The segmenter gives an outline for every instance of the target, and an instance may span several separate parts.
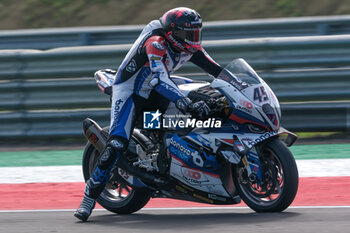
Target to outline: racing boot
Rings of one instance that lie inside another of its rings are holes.
[[[87,221],[92,211],[95,206],[96,200],[104,189],[106,184],[109,181],[111,169],[121,156],[121,155],[125,148],[126,143],[124,143],[120,140],[112,139],[107,144],[105,149],[102,153],[97,162],[97,165],[92,175],[86,184],[84,192],[84,197],[79,207],[74,214],[74,216],[83,221]]]
[[[81,220],[85,222],[91,214],[93,209],[94,209],[96,202],[96,200],[89,197],[85,195],[84,195],[83,199],[79,207],[74,214],[74,216]]]

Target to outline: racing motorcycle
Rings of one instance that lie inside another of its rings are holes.
[[[112,170],[111,176],[104,190],[97,200],[100,205],[112,212],[122,214],[132,213],[144,207],[151,198],[169,198],[218,205],[228,205],[240,203],[242,199],[252,209],[257,212],[279,212],[285,210],[294,200],[298,187],[298,172],[295,160],[288,147],[296,141],[297,136],[280,126],[281,113],[279,103],[273,92],[260,76],[242,59],[234,59],[211,83],[192,80],[175,76],[171,78],[192,101],[205,101],[212,109],[209,118],[203,121],[183,118],[173,103],[164,103],[164,98],[152,91],[148,100],[139,100],[142,112],[136,113],[137,119],[127,150]],[[102,128],[91,119],[87,118],[83,122],[84,134],[88,141],[83,154],[83,171],[85,180],[89,179],[97,160],[104,148],[108,137],[108,127]],[[104,93],[111,95],[115,72],[111,70],[100,70],[95,73],[95,78],[99,87]],[[153,114],[154,121],[163,114],[163,128],[152,122],[145,123],[145,113]],[[166,116],[179,116],[177,125],[173,123],[173,127],[167,127],[171,119]]]

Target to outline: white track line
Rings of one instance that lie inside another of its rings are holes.
[[[31,167],[0,167],[0,184],[11,183],[33,183],[58,182],[56,183],[65,182],[84,182],[81,166],[35,166]],[[297,164],[299,172],[299,177],[323,177],[346,176],[350,176],[350,159],[323,159],[321,160],[297,160]]]
[[[247,209],[251,209],[248,207],[179,207],[175,208],[144,208],[139,211],[158,211],[185,210],[230,210]],[[40,210],[0,210],[0,213],[19,213],[44,212],[73,212],[77,210],[75,209],[44,209]],[[350,208],[350,206],[291,206],[286,210],[291,209],[335,209],[346,208]],[[99,211],[106,211],[108,210],[102,209],[95,209],[94,212]]]

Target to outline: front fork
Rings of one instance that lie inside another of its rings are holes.
[[[244,165],[244,168],[247,173],[247,176],[250,182],[254,183],[256,182],[259,184],[262,180],[262,169],[259,157],[259,155],[254,146],[252,149],[248,151],[245,155],[242,156],[242,161]]]

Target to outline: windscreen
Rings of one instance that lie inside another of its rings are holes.
[[[221,72],[217,78],[220,79],[224,80],[235,86],[237,88],[241,90],[249,86],[261,83],[261,80],[254,70],[253,70],[245,60],[241,59],[235,59],[225,67],[225,69]]]

